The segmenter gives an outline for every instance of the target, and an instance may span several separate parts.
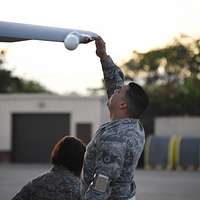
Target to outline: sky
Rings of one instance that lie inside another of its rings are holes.
[[[200,37],[200,28],[199,24],[200,20],[200,1],[198,0],[115,0],[59,0],[55,1],[47,0],[7,0],[1,2],[0,21],[7,21],[57,27],[81,29],[95,32],[105,40],[108,54],[112,57],[115,63],[119,65],[128,60],[131,56],[134,50],[145,52],[155,48],[162,47],[168,43],[175,37],[182,33],[195,37]],[[76,50],[72,51],[67,50],[62,43],[38,41],[25,41],[27,42],[7,43],[0,43],[0,48],[7,48],[7,54],[5,68],[12,69],[15,75],[28,79],[36,80],[49,89],[60,94],[67,94],[74,91],[84,95],[87,94],[87,88],[97,88],[101,86],[103,76],[99,60],[95,53],[95,47],[94,42],[87,44],[81,44]]]

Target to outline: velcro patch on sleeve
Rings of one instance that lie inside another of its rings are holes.
[[[96,179],[95,186],[94,185],[95,190],[102,192],[105,192],[109,181],[109,177],[106,176],[101,174],[98,174]]]

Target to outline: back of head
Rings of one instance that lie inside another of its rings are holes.
[[[137,84],[133,82],[132,82],[127,85],[129,86],[125,96],[128,106],[128,111],[130,115],[130,117],[135,118],[139,118],[144,112],[148,106],[149,102],[149,99],[146,93],[142,87]]]
[[[77,176],[80,176],[82,168],[85,150],[86,150],[85,145],[79,140],[73,137],[67,136],[57,142],[57,143],[54,147],[51,154],[51,160],[52,164],[59,166],[62,166],[66,168],[72,172]]]

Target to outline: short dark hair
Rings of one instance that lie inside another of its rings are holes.
[[[65,167],[77,176],[80,176],[83,164],[84,154],[86,150],[86,148],[84,144],[78,139],[74,137],[69,136],[65,136],[57,142],[52,151],[51,156],[51,163],[58,166],[63,166]]]
[[[129,86],[127,92],[126,90],[125,98],[127,102],[128,106],[128,111],[130,115],[130,117],[137,118],[139,118],[144,112],[148,106],[149,102],[149,100],[148,96],[144,90],[141,86],[133,82],[131,82],[127,85]]]

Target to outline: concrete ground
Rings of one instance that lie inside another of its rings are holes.
[[[151,171],[137,170],[136,174],[137,194],[137,200],[195,200],[199,199],[200,193],[200,172],[191,172],[175,171],[171,172],[167,171]],[[35,177],[49,169],[51,167],[48,165],[27,165],[5,164],[0,164],[0,200],[10,200],[19,189],[30,180]]]

